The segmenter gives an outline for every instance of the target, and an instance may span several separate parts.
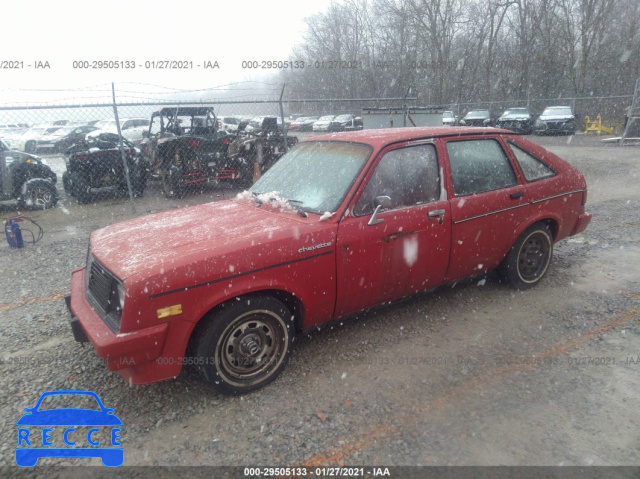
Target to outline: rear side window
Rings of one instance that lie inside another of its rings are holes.
[[[524,175],[526,180],[530,182],[553,176],[556,174],[551,168],[524,150],[513,143],[509,143],[509,146],[513,152]]]
[[[516,177],[512,167],[504,151],[498,142],[493,139],[452,141],[446,143],[451,167],[453,188],[455,196],[463,196],[512,186],[516,184]]]
[[[361,196],[354,207],[354,215],[359,216],[373,213],[373,200],[378,196],[387,196],[391,198],[392,209],[411,206],[431,202],[439,199],[440,188],[439,171],[435,147],[431,144],[426,144],[397,149],[387,152],[379,162],[373,174],[370,178]]]

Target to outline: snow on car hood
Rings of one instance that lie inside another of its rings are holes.
[[[193,265],[206,262],[209,277],[250,270],[276,262],[285,262],[291,258],[300,258],[300,248],[330,241],[333,228],[325,222],[318,222],[316,218],[302,218],[293,211],[283,211],[267,204],[257,207],[254,200],[236,199],[215,202],[142,217],[107,227],[93,232],[90,239],[90,246],[93,256],[124,282],[129,278],[141,280],[161,277],[172,271],[189,275]],[[197,278],[185,278],[184,283],[188,284]],[[259,251],[248,254],[254,249]]]

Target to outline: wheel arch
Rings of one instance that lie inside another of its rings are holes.
[[[537,223],[541,223],[547,225],[551,231],[553,241],[556,242],[557,237],[559,230],[559,220],[551,215],[542,215],[539,217],[535,217],[526,222],[522,223],[518,229],[514,231],[514,234],[506,249],[501,256],[500,265],[505,260],[511,249],[516,243],[522,234],[530,227]]]
[[[200,333],[215,316],[220,311],[226,307],[236,302],[262,296],[270,296],[282,302],[292,315],[294,319],[295,331],[296,335],[303,330],[304,310],[303,304],[295,294],[279,289],[263,289],[249,292],[229,298],[213,306],[202,315],[195,324],[189,336],[187,347],[187,355],[193,355],[196,341]]]

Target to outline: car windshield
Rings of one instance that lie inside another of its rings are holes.
[[[454,116],[452,112],[449,112],[447,111],[443,113],[443,118],[453,118]]]
[[[469,118],[480,118],[489,117],[490,115],[488,110],[475,110],[467,113],[466,117]]]
[[[58,135],[66,135],[74,131],[77,127],[76,126],[73,126],[69,127],[65,127],[61,128],[55,132],[57,136]]]
[[[529,115],[529,111],[525,108],[514,108],[512,109],[508,109],[504,111],[503,116]]]
[[[572,115],[571,109],[568,107],[550,107],[545,109],[542,115],[548,116],[553,115],[564,115],[568,116]]]
[[[350,119],[351,117],[351,115],[347,114],[345,115],[336,116],[335,121],[346,121]]]
[[[333,119],[335,117],[331,116],[322,116],[324,117],[319,117],[321,118],[317,121],[329,121]]]
[[[256,194],[275,192],[279,196],[288,200],[295,206],[315,213],[334,212],[342,201],[371,153],[371,147],[360,143],[338,142],[304,142],[299,144],[282,157],[264,176],[254,184],[250,191]]]

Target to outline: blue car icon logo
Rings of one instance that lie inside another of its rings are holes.
[[[23,467],[34,467],[40,458],[86,458],[99,457],[104,466],[114,467],[121,466],[125,460],[120,440],[122,422],[114,413],[114,409],[105,407],[96,392],[77,390],[58,390],[43,393],[34,407],[25,409],[26,414],[17,421],[18,433],[18,446],[15,451],[15,460],[17,465]],[[46,407],[52,404],[80,404],[84,407]]]

